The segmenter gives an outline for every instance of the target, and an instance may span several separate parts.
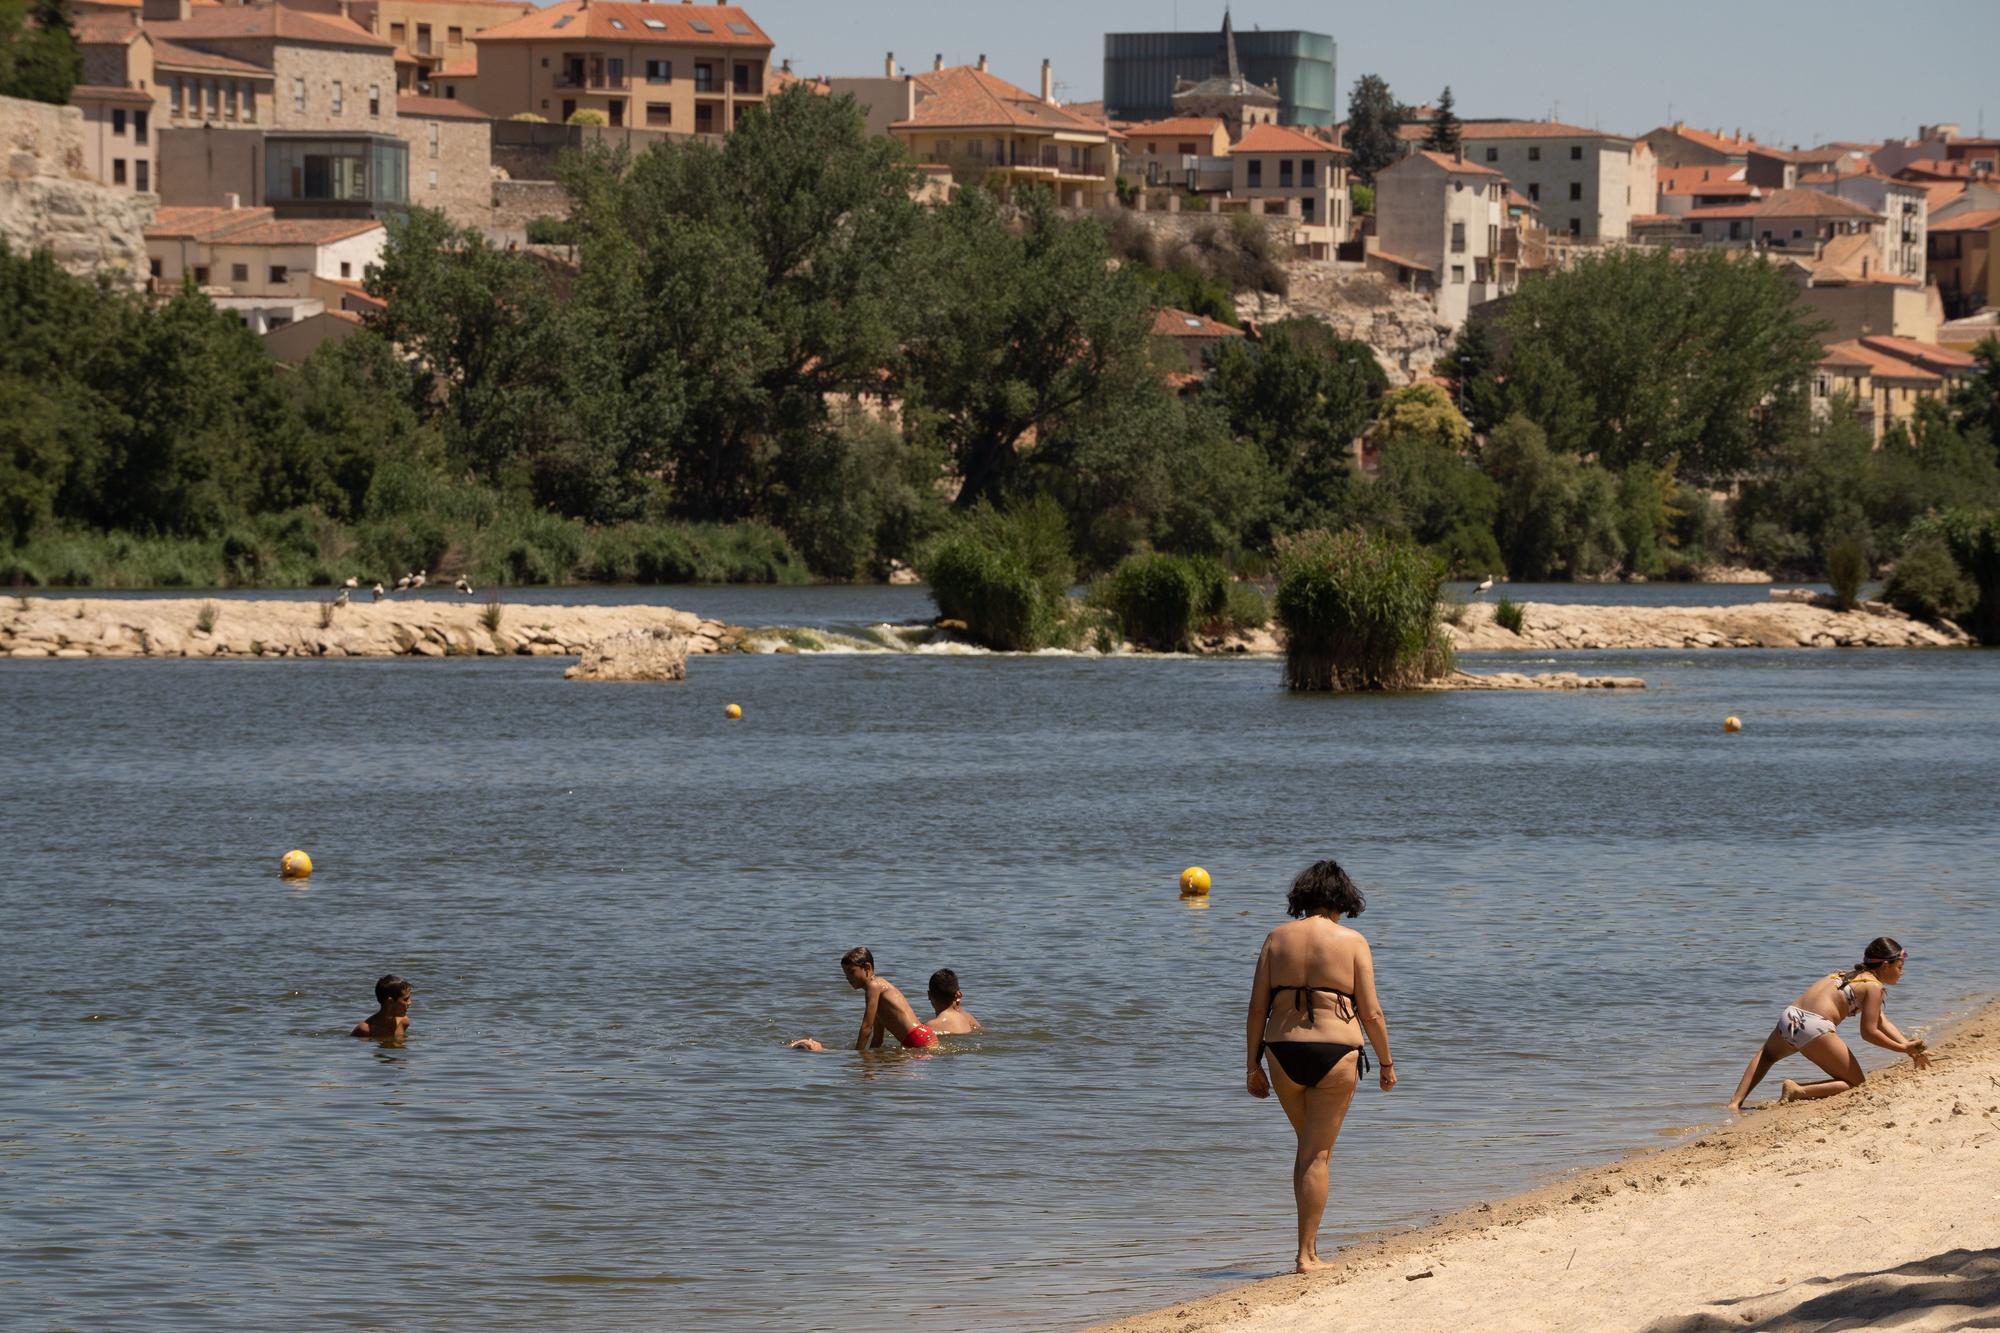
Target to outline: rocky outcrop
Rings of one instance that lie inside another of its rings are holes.
[[[0,602],[0,655],[17,658],[190,657],[581,656],[593,645],[631,631],[665,630],[683,639],[685,654],[735,650],[745,631],[666,606],[502,605],[497,625],[489,627],[485,608],[463,601],[406,597],[333,608],[327,625],[321,625],[324,601],[165,599],[55,599],[10,597]]]
[[[149,270],[143,230],[152,219],[158,196],[103,185],[84,174],[82,111],[0,96],[0,235],[17,254],[47,249],[66,271],[85,278],[102,272],[127,285],[137,284]]]
[[[688,649],[687,636],[663,626],[651,626],[610,636],[588,646],[579,663],[564,672],[565,679],[598,681],[667,682],[685,680]]]
[[[1646,683],[1642,678],[1626,676],[1585,676],[1572,672],[1544,673],[1533,675],[1512,672],[1472,673],[1461,670],[1419,688],[1434,690],[1533,690],[1646,689]]]
[[[1235,296],[1238,316],[1269,322],[1295,317],[1319,319],[1342,337],[1367,342],[1394,384],[1405,385],[1429,371],[1451,342],[1451,326],[1440,322],[1429,300],[1394,284],[1381,275],[1323,261],[1295,261],[1288,265],[1289,293],[1283,297],[1244,290]]]
[[[1495,623],[1492,606],[1478,602],[1466,608],[1458,624],[1449,626],[1454,649],[1476,651],[1540,651],[1574,649],[1653,649],[1964,646],[1972,640],[1956,627],[1931,625],[1874,602],[1846,613],[1823,606],[1776,600],[1766,603],[1703,607],[1598,606],[1543,603],[1522,604],[1522,629],[1517,633]]]

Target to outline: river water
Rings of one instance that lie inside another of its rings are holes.
[[[679,687],[566,684],[559,659],[0,663],[0,908],[10,983],[0,1047],[0,1322],[40,1327],[141,1328],[1062,1329],[1279,1271],[1290,1252],[1289,1133],[1277,1106],[1242,1093],[1242,1013],[1255,951],[1301,865],[1334,854],[1362,881],[1403,1085],[1387,1097],[1364,1085],[1338,1150],[1326,1240],[1415,1221],[1709,1121],[1782,1004],[1877,933],[1898,935],[1912,959],[1890,1011],[1906,1029],[1937,1023],[2000,984],[1999,657],[1961,650],[1571,654],[1559,666],[1646,676],[1648,692],[1291,698],[1271,661],[865,654],[698,658]],[[789,1036],[849,1041],[860,1010],[836,963],[856,943],[914,997],[933,967],[954,966],[988,1032],[928,1058],[786,1051]],[[396,1051],[345,1038],[389,970],[416,982],[412,1041]],[[1194,862],[1215,876],[1209,905],[1180,902],[1174,878]],[[319,864],[305,886],[276,878],[278,855],[299,845]],[[1552,669],[1517,656],[1467,664]]]

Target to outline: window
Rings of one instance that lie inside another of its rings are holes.
[[[197,265],[193,271],[197,285],[204,286],[208,285],[210,278],[210,272],[208,267],[204,265]]]
[[[127,181],[127,161],[121,158],[113,160],[113,185],[125,185]]]
[[[1541,161],[1541,148],[1537,145],[1528,147],[1528,161]]]
[[[656,84],[670,83],[673,77],[671,60],[647,60],[644,65],[646,82]]]
[[[233,120],[237,118],[238,106],[238,84],[232,80],[224,88],[224,111],[226,119]]]
[[[370,117],[380,117],[380,84],[369,84],[368,113]]]
[[[221,110],[221,85],[215,81],[208,81],[206,86],[207,92],[208,112],[210,119],[219,119]]]
[[[703,33],[712,33],[713,29],[711,25],[703,19],[693,17],[690,21],[690,27],[695,31]]]
[[[392,22],[390,26],[390,36],[393,43],[397,45],[402,45],[406,43],[407,27],[405,22]]]
[[[1280,159],[1278,166],[1279,170],[1279,187],[1288,189],[1293,187],[1294,179],[1294,164],[1292,159]]]
[[[269,282],[274,285],[280,285],[288,282],[288,267],[284,265],[271,265],[269,269]]]
[[[613,29],[621,31],[626,30],[626,26],[622,20],[614,17],[610,21],[610,25]]]
[[[746,24],[739,21],[730,21],[727,25],[728,29],[733,33],[740,36],[752,36],[752,29]]]
[[[1460,264],[1451,265],[1450,274],[1450,281],[1454,284],[1464,284],[1466,280],[1466,270],[1464,265]]]
[[[645,124],[649,127],[669,127],[673,124],[671,103],[646,103]]]
[[[1580,219],[1572,217],[1569,221],[1569,234],[1572,236],[1580,236],[1581,232]]]
[[[1794,241],[1802,239],[1804,234],[1802,230],[1795,228],[1791,234]]]
[[[751,68],[748,64],[738,63],[733,66],[733,87],[735,92],[748,94],[755,91],[752,85]]]
[[[658,31],[664,31],[666,27],[664,22],[654,18],[645,18],[641,20],[646,28],[653,30]]]
[[[577,105],[574,99],[563,99],[562,104],[562,120],[566,125],[570,118],[575,112]]]
[[[447,31],[447,40],[449,45],[453,47],[463,46],[464,36],[462,27],[450,26]]]
[[[697,92],[706,92],[714,90],[714,68],[712,64],[697,61],[694,68],[694,76],[695,88]]]
[[[122,137],[126,132],[126,126],[127,114],[125,108],[114,108],[112,116],[112,134]]]
[[[157,279],[162,276],[162,267],[160,259],[149,259],[149,273],[152,278]]]
[[[289,313],[272,312],[267,318],[266,325],[266,331],[273,331],[288,325],[293,321]]]
[[[428,187],[433,190],[437,189],[439,182],[439,171],[435,168],[430,168],[427,173]],[[342,264],[343,270],[348,268],[348,264]]]
[[[625,123],[625,99],[620,98],[609,100],[608,106],[610,127],[622,127]]]
[[[1452,253],[1464,253],[1466,248],[1466,229],[1464,221],[1454,221],[1451,225],[1451,231],[1450,246]]]
[[[257,120],[256,111],[257,90],[255,85],[245,84],[242,90],[242,119],[247,122],[253,123]]]
[[[1252,158],[1247,165],[1247,181],[1250,188],[1260,188],[1262,184],[1262,160]]]
[[[135,189],[142,192],[150,191],[150,162],[145,159],[137,159],[134,164],[135,178]]]
[[[293,99],[294,111],[304,112],[306,103],[305,80],[301,77],[294,77],[293,82]]]
[[[425,55],[432,53],[431,25],[419,22],[416,26],[416,54]]]
[[[552,29],[561,29],[567,27],[574,17],[574,14],[566,13],[557,19],[552,25]]]
[[[182,81],[179,76],[173,76],[169,86],[170,115],[177,117],[181,115],[183,104]]]
[[[1309,195],[1302,200],[1302,214],[1304,219],[1309,222],[1316,221],[1315,207],[1316,199]]]
[[[625,63],[623,58],[610,58],[607,63],[609,86],[613,88],[622,88],[626,86]],[[614,106],[619,104],[614,102]]]
[[[1574,145],[1570,147],[1569,154],[1571,160],[1578,161],[1582,160],[1583,156],[1583,149],[1581,145]]]
[[[1529,199],[1534,202],[1539,202],[1540,198],[1539,187],[1539,183],[1529,183],[1528,190]]]
[[[1569,199],[1573,201],[1580,201],[1582,197],[1582,186],[1580,182],[1571,182],[1569,185]]]
[[[427,148],[429,157],[436,158],[440,156],[440,124],[436,121],[429,121],[427,125]]]
[[[237,283],[244,283],[248,281],[249,277],[248,265],[244,263],[233,263],[231,267],[231,281]]]
[[[1496,162],[1499,156],[1497,148],[1493,147],[1489,147],[1485,149],[1485,160],[1488,162]]]
[[[340,115],[343,110],[343,83],[339,80],[333,80],[331,87],[331,94],[329,107],[331,115]]]
[[[1300,183],[1303,188],[1310,189],[1315,188],[1315,179],[1316,163],[1309,159],[1305,159],[1300,162]]]

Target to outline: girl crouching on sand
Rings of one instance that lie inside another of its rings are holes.
[[[1298,1139],[1292,1178],[1298,1217],[1297,1272],[1327,1267],[1317,1254],[1316,1240],[1329,1189],[1329,1158],[1367,1060],[1361,1044],[1364,1028],[1380,1062],[1379,1086],[1386,1092],[1396,1084],[1385,1019],[1376,994],[1371,952],[1364,937],[1338,919],[1357,916],[1365,906],[1361,892],[1337,862],[1322,859],[1294,880],[1287,899],[1287,914],[1300,920],[1276,927],[1266,938],[1258,959],[1248,1011],[1246,1085],[1251,1096],[1265,1099],[1274,1088]],[[1259,1062],[1267,1052],[1271,1060],[1268,1077]]]
[[[1868,944],[1863,961],[1854,969],[1828,974],[1809,987],[1780,1017],[1779,1022],[1750,1063],[1727,1109],[1739,1112],[1744,1100],[1778,1060],[1798,1051],[1833,1077],[1805,1084],[1788,1079],[1782,1083],[1782,1101],[1829,1097],[1858,1086],[1866,1079],[1858,1061],[1835,1028],[1858,1009],[1861,1015],[1860,1034],[1867,1042],[1910,1056],[1919,1070],[1930,1067],[1924,1041],[1908,1039],[1884,1015],[1885,988],[1902,980],[1908,952],[1894,940],[1883,936]]]

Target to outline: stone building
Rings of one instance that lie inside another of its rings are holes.
[[[1812,384],[1812,405],[1816,413],[1827,413],[1835,397],[1847,397],[1879,448],[1886,432],[1892,425],[1909,425],[1920,402],[1945,398],[1957,382],[1969,377],[1978,365],[1971,355],[1930,343],[1888,336],[1867,336],[1826,346]]]
[[[1930,225],[1928,233],[1928,261],[1947,315],[1958,320],[2000,305],[2000,221],[2000,207],[1960,212]]]
[[[395,66],[393,45],[338,14],[310,13],[279,2],[192,8],[187,0],[150,0],[145,25],[155,40],[230,60],[263,72],[272,84],[268,113],[251,122],[237,106],[238,80],[222,76],[191,81],[175,80],[168,90],[171,111],[178,98],[178,118],[193,123],[256,123],[273,130],[343,130],[395,134]],[[176,12],[179,17],[155,19],[154,13]]]
[[[280,219],[268,207],[162,208],[145,232],[151,277],[158,288],[170,291],[190,277],[218,307],[238,315],[253,332],[261,334],[326,311],[328,292],[362,281],[368,265],[379,258],[385,237],[384,225],[372,219]]]
[[[1504,295],[1517,285],[1513,263],[1502,254],[1502,236],[1509,228],[1506,178],[1491,168],[1438,152],[1418,151],[1377,173],[1374,248],[1391,256],[1400,267],[1427,270],[1440,321],[1456,328],[1464,322],[1471,308]]]
[[[1654,212],[1656,158],[1642,142],[1555,121],[1466,121],[1460,139],[1467,160],[1502,173],[1537,207],[1547,231],[1586,242],[1617,242],[1628,238],[1632,216]]]
[[[1658,127],[1642,138],[1660,167],[1716,166],[1747,167],[1751,152],[1760,146],[1739,131],[1725,136],[1720,130],[1710,131],[1688,126],[1684,121],[1675,121],[1670,125]]]
[[[1885,219],[1875,234],[1879,243],[1875,270],[1886,276],[1905,277],[1923,284],[1927,273],[1927,234],[1928,193],[1922,185],[1892,180],[1870,165],[1845,173],[1811,173],[1799,178],[1799,186],[1858,204]]]
[[[493,213],[492,118],[468,103],[437,97],[399,97],[398,114],[403,136],[410,145],[410,202],[414,205],[437,209],[459,225],[489,226]]]
[[[1346,150],[1303,131],[1274,124],[1256,124],[1229,151],[1232,174],[1229,196],[1233,199],[1284,200],[1296,208],[1300,224],[1294,244],[1310,258],[1333,258],[1334,249],[1348,238],[1351,219]]]

